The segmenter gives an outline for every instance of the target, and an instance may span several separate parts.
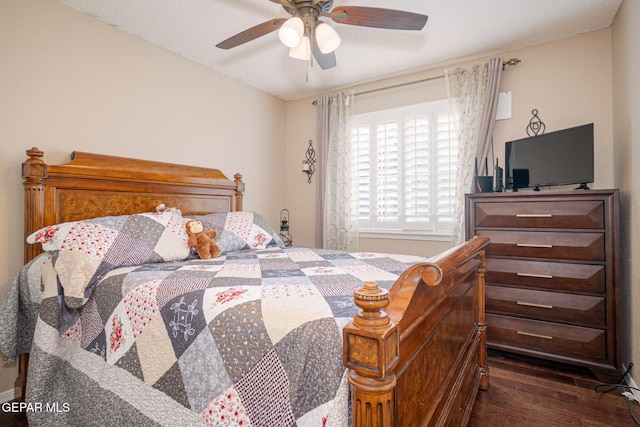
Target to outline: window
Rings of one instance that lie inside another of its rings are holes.
[[[454,192],[457,154],[457,139],[453,114],[449,110],[448,100],[432,102],[353,116],[351,133],[353,169],[352,207],[357,214],[360,231],[378,233],[382,235],[402,234],[404,239],[408,235],[433,235],[450,236],[453,225]]]

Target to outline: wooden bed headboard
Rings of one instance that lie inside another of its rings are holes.
[[[27,150],[28,159],[22,165],[25,196],[24,229],[25,237],[42,227],[59,223],[104,216],[129,214],[155,210],[160,203],[179,208],[184,215],[191,215],[242,210],[244,185],[241,174],[235,174],[235,180],[229,180],[219,169],[214,169],[79,152],[72,152],[70,162],[62,165],[49,165],[44,160],[42,151],[35,147]],[[24,255],[26,263],[41,252],[41,246],[25,244]]]

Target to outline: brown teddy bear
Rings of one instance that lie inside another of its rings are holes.
[[[216,242],[213,240],[218,234],[217,230],[203,230],[203,225],[201,221],[195,220],[189,220],[184,224],[188,235],[188,245],[192,247],[196,246],[196,250],[201,259],[208,259],[220,256],[221,251]]]

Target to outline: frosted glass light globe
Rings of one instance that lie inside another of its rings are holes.
[[[330,53],[337,49],[341,42],[341,38],[332,26],[322,22],[316,26],[315,33],[316,38],[320,51],[324,54]]]
[[[304,30],[304,23],[300,17],[292,17],[285,22],[280,28],[278,32],[279,37],[282,43],[286,46],[292,48],[298,46],[303,36]]]

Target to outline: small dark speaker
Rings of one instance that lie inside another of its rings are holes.
[[[513,191],[517,191],[518,188],[527,188],[529,185],[529,169],[513,169]]]
[[[503,188],[503,170],[500,166],[495,166],[494,170],[492,191],[495,192],[501,192]]]

